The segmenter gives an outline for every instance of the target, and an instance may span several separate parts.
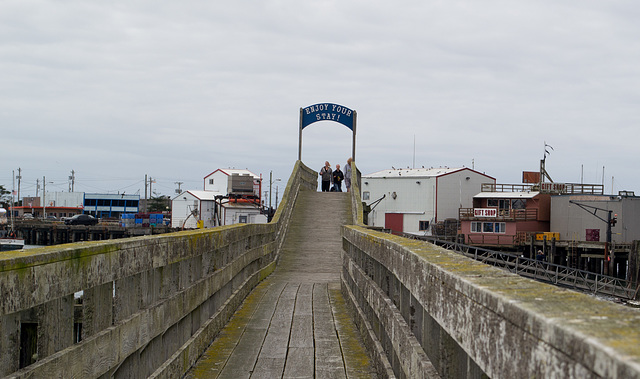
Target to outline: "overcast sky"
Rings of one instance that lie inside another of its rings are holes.
[[[636,1],[391,1],[169,1],[47,1],[1,0],[0,5],[0,120],[2,139],[0,183],[11,189],[12,170],[22,169],[21,196],[35,195],[36,180],[46,177],[47,190],[68,191],[68,177],[74,169],[76,191],[144,194],[144,174],[156,179],[153,190],[172,197],[179,181],[182,189],[203,189],[203,177],[219,168],[246,168],[269,179],[270,170],[281,192],[297,158],[299,108],[323,102],[340,104],[358,111],[356,161],[363,175],[392,167],[471,167],[496,178],[499,183],[521,183],[522,171],[538,171],[546,143],[554,147],[547,159],[547,169],[555,182],[604,184],[607,194],[629,189],[640,194],[638,127],[640,94],[640,4]],[[343,165],[351,153],[351,131],[343,125],[326,121],[313,124],[303,131],[303,162],[318,171],[326,160]]]

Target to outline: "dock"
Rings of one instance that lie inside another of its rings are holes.
[[[349,317],[340,287],[340,280],[342,240],[340,234],[342,225],[351,223],[351,212],[348,194],[301,191],[276,269],[273,274],[261,283],[246,299],[239,310],[188,374],[185,378],[299,378],[304,377],[357,378],[373,378],[377,376],[354,323]]]

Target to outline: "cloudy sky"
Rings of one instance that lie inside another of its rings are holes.
[[[378,1],[189,1],[44,1],[4,0],[0,2],[0,120],[2,139],[0,183],[11,189],[12,171],[22,168],[21,195],[35,195],[36,181],[46,177],[47,190],[67,191],[70,172],[74,169],[76,191],[144,194],[144,175],[155,178],[154,192],[172,196],[180,181],[183,189],[202,189],[204,176],[218,168],[247,168],[268,178],[271,171],[281,192],[297,158],[299,108],[322,102],[342,104],[358,112],[356,160],[363,174],[393,167],[472,167],[496,178],[499,183],[521,183],[521,171],[538,171],[546,142],[554,149],[547,158],[547,169],[556,182],[605,184],[606,193],[630,190],[640,193],[638,126],[640,111],[640,3],[633,1],[426,1],[422,0]],[[303,163],[319,170],[325,160],[343,165],[351,153],[351,131],[342,125],[325,121],[313,124],[303,131]]]

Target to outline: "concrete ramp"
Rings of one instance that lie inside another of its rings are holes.
[[[272,275],[256,287],[203,356],[185,377],[190,378],[326,378],[373,378],[377,376],[356,328],[348,314],[340,289],[341,253],[342,248],[341,225],[351,224],[351,203],[347,193],[325,193],[309,191],[300,191],[277,267]]]

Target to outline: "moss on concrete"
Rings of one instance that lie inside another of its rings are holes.
[[[460,255],[426,242],[412,240],[355,226],[349,227],[362,234],[357,238],[364,238],[368,243],[379,246],[389,244],[399,255],[401,251],[415,255],[431,269],[430,275],[443,278],[439,285],[448,286],[451,291],[457,291],[474,300],[493,299],[492,304],[482,304],[486,307],[498,306],[493,312],[500,312],[506,307],[519,310],[521,314],[528,315],[522,320],[509,320],[516,323],[529,321],[544,325],[547,331],[555,330],[546,342],[557,348],[562,348],[561,344],[571,343],[561,337],[558,333],[594,346],[622,359],[631,361],[640,366],[640,310],[601,300],[593,296],[561,288],[522,277]],[[532,325],[520,324],[521,329],[531,332]]]
[[[364,347],[364,344],[356,327],[347,309],[347,306],[339,285],[335,286],[329,286],[329,296],[332,307],[334,311],[334,317],[339,337],[344,361],[346,368],[348,378],[371,378],[376,377],[375,369],[369,356]]]
[[[185,376],[185,378],[192,379],[217,378],[220,374],[243,334],[246,326],[257,308],[263,296],[268,290],[268,284],[262,281],[245,299],[243,303],[234,314],[234,315],[209,347]]]

